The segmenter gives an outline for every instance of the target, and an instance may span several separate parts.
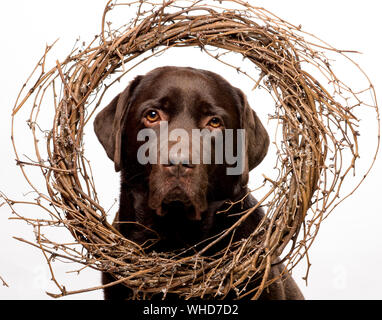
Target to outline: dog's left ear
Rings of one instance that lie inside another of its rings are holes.
[[[136,88],[143,77],[141,76],[137,76],[124,91],[117,95],[96,117],[94,123],[94,129],[97,136],[108,156],[115,163],[115,169],[117,172],[121,170],[121,131],[123,126],[123,122],[127,114],[130,107],[132,94],[135,88]]]
[[[267,153],[270,141],[269,136],[266,130],[255,112],[249,105],[246,97],[244,93],[239,89],[237,89],[239,97],[241,101],[241,116],[242,128],[245,129],[246,135],[246,167],[246,176],[253,169],[261,163]]]

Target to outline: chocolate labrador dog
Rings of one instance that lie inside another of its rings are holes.
[[[266,155],[269,143],[268,134],[256,114],[250,107],[243,92],[231,85],[219,75],[208,71],[184,67],[161,67],[134,79],[125,90],[115,97],[108,106],[97,115],[94,124],[95,132],[110,159],[114,161],[116,172],[121,171],[120,208],[113,224],[125,237],[146,246],[147,250],[172,251],[196,248],[197,244],[218,234],[236,221],[240,213],[258,203],[247,191],[248,173],[260,163]],[[304,299],[292,277],[287,275],[266,289],[260,299]],[[253,231],[265,214],[259,207],[235,232],[235,241],[246,237]],[[122,285],[117,285],[104,289],[105,299],[127,299],[132,297],[132,290]],[[273,276],[279,275],[284,265],[276,263],[272,268]],[[223,240],[206,254],[212,254],[227,244]],[[109,273],[103,273],[102,282],[106,284],[114,280]],[[211,144],[206,149],[203,138],[209,134]],[[223,145],[225,157],[217,152]],[[171,134],[177,130],[179,134],[171,139]],[[226,155],[231,148],[231,159]],[[196,132],[208,133],[195,136]],[[157,138],[146,141],[150,137]],[[235,205],[227,205],[237,201]]]

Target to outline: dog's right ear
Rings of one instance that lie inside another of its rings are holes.
[[[269,136],[267,132],[256,113],[250,106],[246,97],[246,96],[240,89],[236,88],[240,102],[240,109],[242,129],[245,129],[246,137],[245,141],[246,143],[246,153],[245,151],[246,159],[245,164],[244,171],[242,175],[241,184],[244,185],[248,184],[249,172],[261,163],[267,153],[270,141]]]
[[[104,148],[109,158],[114,162],[116,172],[120,171],[121,167],[121,131],[123,126],[123,122],[127,115],[130,107],[133,93],[143,77],[138,75],[129,85],[126,89],[115,97],[108,106],[105,107],[96,117],[94,123],[94,130],[98,139]]]

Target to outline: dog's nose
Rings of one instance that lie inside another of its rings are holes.
[[[163,168],[171,174],[178,177],[186,174],[190,173],[195,166],[195,165],[190,163],[188,158],[186,157],[172,157],[170,156],[168,160],[169,160],[168,164],[163,164]]]

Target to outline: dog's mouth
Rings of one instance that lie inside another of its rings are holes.
[[[161,216],[165,216],[169,214],[174,215],[185,216],[190,220],[194,220],[198,221],[201,220],[201,212],[197,209],[190,203],[184,203],[180,201],[171,201],[173,202],[165,203],[163,202],[161,206],[156,209],[156,211],[157,215]]]
[[[183,191],[177,189],[172,192],[166,195],[163,199],[160,206],[156,210],[156,214],[162,217],[168,215],[172,215],[182,217],[180,216],[186,217],[190,220],[194,220],[197,221],[201,220],[201,211],[199,207],[195,204],[192,201]]]

